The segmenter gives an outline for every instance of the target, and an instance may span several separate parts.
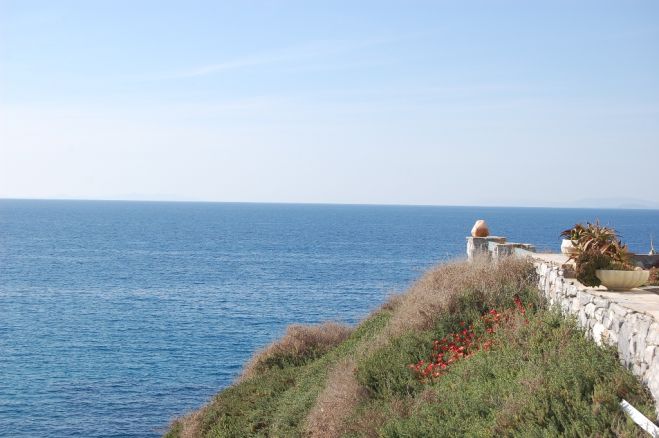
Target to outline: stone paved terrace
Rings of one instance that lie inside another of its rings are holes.
[[[574,284],[577,288],[585,291],[595,296],[601,297],[616,303],[635,312],[643,313],[659,321],[659,286],[648,286],[623,292],[609,291],[604,287],[590,288],[583,285],[574,278],[570,278],[565,273],[573,270],[573,263],[568,261],[568,256],[563,254],[549,253],[531,253],[530,255],[536,262],[545,263],[557,267],[562,271],[566,282]]]

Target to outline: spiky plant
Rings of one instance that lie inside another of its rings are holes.
[[[560,234],[574,241],[575,251],[570,258],[575,261],[576,267],[577,279],[587,286],[597,286],[601,284],[594,272],[599,269],[633,270],[634,266],[630,263],[630,254],[626,245],[622,243],[614,229],[600,225],[599,220],[594,223],[577,224],[572,228],[564,231]]]
[[[575,226],[569,229],[562,231],[560,235],[565,239],[566,239],[570,240],[574,242],[578,241],[582,234],[585,230],[585,227],[581,224],[575,224]]]

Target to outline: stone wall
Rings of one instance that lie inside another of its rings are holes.
[[[535,252],[535,247],[531,244],[507,242],[506,237],[490,236],[488,237],[467,237],[467,256],[470,261],[480,254],[487,254],[495,259],[502,257],[513,255],[520,255]]]
[[[617,348],[621,362],[627,367],[647,385],[655,400],[659,406],[659,324],[652,313],[644,311],[643,299],[645,294],[651,294],[646,297],[650,304],[647,308],[652,308],[657,295],[651,292],[613,292],[585,287],[573,279],[565,278],[563,269],[558,264],[535,258],[535,264],[539,278],[539,287],[550,303],[561,309],[564,314],[574,315],[590,337],[597,343],[610,345]]]
[[[471,260],[481,254],[494,260],[503,256],[513,255],[532,258],[538,274],[539,288],[550,304],[560,309],[564,314],[575,316],[580,326],[584,328],[587,335],[600,345],[609,345],[617,348],[621,363],[633,372],[649,389],[658,407],[657,413],[659,419],[659,288],[648,288],[622,292],[609,291],[603,288],[588,288],[573,278],[573,266],[568,263],[568,258],[561,254],[538,254],[532,245],[507,243],[504,237],[467,237],[467,256]]]

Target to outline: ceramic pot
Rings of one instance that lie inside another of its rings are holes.
[[[561,252],[566,255],[572,255],[576,253],[576,248],[573,241],[569,239],[563,239],[562,241],[561,248]]]
[[[642,286],[647,283],[649,276],[649,271],[645,270],[624,271],[618,270],[596,270],[596,276],[607,289],[623,291]]]
[[[472,229],[471,232],[472,237],[488,237],[489,235],[489,229],[485,221],[483,220],[477,220]]]

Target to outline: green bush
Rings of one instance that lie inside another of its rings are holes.
[[[211,402],[197,411],[174,421],[166,437],[237,437],[256,436],[302,436],[305,418],[325,384],[328,369],[335,363],[352,354],[357,346],[366,344],[383,329],[392,314],[388,310],[374,314],[363,322],[339,345],[324,348],[322,357],[311,358],[305,353],[302,361],[282,361],[271,367],[258,365],[249,376],[218,393]],[[283,338],[255,356],[254,364],[270,357],[271,352],[290,351],[286,348],[272,347],[278,345],[289,346],[293,344],[306,346],[317,345],[317,342],[297,341],[320,338],[332,340],[345,334],[345,330],[335,327],[328,334],[322,334],[316,329],[304,326],[301,332],[295,328]],[[322,342],[322,345],[329,345],[333,342]],[[302,351],[312,351],[305,347]]]
[[[424,388],[406,366],[424,357],[430,352],[433,338],[432,333],[428,332],[417,334],[410,332],[394,340],[388,345],[377,350],[359,362],[357,370],[357,379],[359,383],[370,391],[372,398],[385,398],[397,395],[411,395]]]
[[[592,252],[583,252],[578,255],[575,260],[576,268],[576,278],[583,284],[590,287],[596,287],[602,283],[596,275],[596,270],[601,269],[608,269],[611,263],[608,257],[599,253],[590,251]]]
[[[428,272],[406,293],[373,314],[352,332],[344,327],[294,327],[280,340],[256,355],[245,378],[221,392],[205,407],[174,422],[167,437],[241,437],[245,436],[330,437],[326,422],[316,420],[332,417],[332,435],[403,437],[448,436],[642,436],[642,430],[628,419],[617,404],[623,397],[648,416],[655,415],[652,399],[636,378],[619,364],[615,350],[595,346],[572,321],[545,307],[534,286],[533,267],[527,262],[510,259],[495,263],[457,263],[445,265]],[[457,332],[474,323],[474,333],[487,334],[489,349],[475,347],[468,356],[451,363],[446,372],[433,379],[422,381],[408,366],[429,357],[433,350],[433,341]],[[489,310],[516,309],[516,296],[525,306],[524,313],[519,307],[490,334],[476,325]],[[324,391],[328,388],[341,388],[337,381],[355,389],[352,397]],[[328,405],[317,404],[324,397]],[[317,407],[330,406],[326,411]]]
[[[272,343],[262,350],[254,355],[245,367],[241,379],[245,380],[272,368],[283,368],[291,366],[295,367],[300,366],[319,358],[348,338],[353,329],[348,326],[332,322],[326,322],[318,325],[303,325],[297,324],[289,326],[282,338]]]
[[[529,323],[503,329],[497,333],[496,347],[489,351],[482,351],[469,358],[455,364],[449,373],[426,387],[425,391],[419,394],[408,416],[390,419],[380,430],[381,435],[390,437],[431,436],[642,436],[641,429],[626,418],[618,405],[620,399],[625,398],[650,417],[654,414],[651,399],[636,378],[620,366],[613,350],[597,347],[593,342],[585,338],[574,322],[553,311],[541,311],[529,317]]]

